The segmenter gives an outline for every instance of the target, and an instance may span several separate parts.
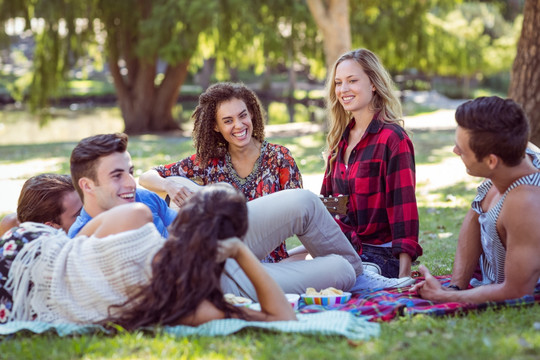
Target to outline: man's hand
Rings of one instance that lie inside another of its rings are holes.
[[[420,297],[428,300],[437,301],[446,301],[442,298],[446,293],[443,288],[439,281],[434,277],[424,265],[420,265],[419,268],[420,273],[426,278],[422,281],[413,286],[410,291],[412,292],[416,291]]]

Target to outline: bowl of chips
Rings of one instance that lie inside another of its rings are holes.
[[[296,310],[298,309],[298,304],[300,297],[300,295],[296,294],[285,294],[285,296],[295,311]]]
[[[244,297],[238,296],[234,296],[236,295],[229,293],[225,293],[224,296],[225,301],[235,306],[239,306],[241,307],[245,306],[247,307],[253,303],[254,302],[250,299]]]
[[[319,291],[313,288],[307,288],[305,293],[301,295],[301,299],[302,298],[306,305],[330,305],[343,304],[350,300],[351,296],[351,292],[344,292],[341,290],[330,287]]]

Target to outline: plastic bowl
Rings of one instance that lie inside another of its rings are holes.
[[[351,292],[345,292],[341,295],[310,295],[302,294],[301,297],[307,305],[326,305],[324,306],[330,305],[343,304],[349,301],[351,297]]]
[[[285,294],[286,297],[289,302],[295,311],[296,310],[298,309],[298,304],[300,297],[300,295],[296,294]]]

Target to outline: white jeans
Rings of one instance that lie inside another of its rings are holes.
[[[257,258],[262,258],[287,238],[296,234],[314,260],[295,261],[280,263],[266,263],[262,264],[273,279],[278,283],[285,293],[304,293],[307,287],[313,287],[318,290],[331,286],[341,289],[347,290],[354,285],[357,275],[363,274],[362,261],[335,221],[326,209],[317,195],[307,190],[294,189],[281,191],[248,202],[249,227],[244,241]],[[236,261],[230,259],[226,262],[224,274],[221,279],[221,285],[224,292],[257,299],[255,289]]]

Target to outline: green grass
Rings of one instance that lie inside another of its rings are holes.
[[[403,103],[403,114],[406,116],[412,116],[424,114],[433,112],[439,109],[435,107],[430,105],[419,104],[412,101],[408,101],[408,102]]]
[[[418,316],[381,324],[381,334],[379,338],[364,342],[350,341],[341,337],[274,333],[265,331],[245,330],[232,336],[175,338],[168,335],[137,332],[114,335],[90,335],[61,338],[53,334],[36,335],[20,334],[0,342],[0,359],[7,359],[133,359],[194,358],[217,359],[407,359],[540,359],[540,315],[540,306],[473,313],[460,317],[437,318]],[[461,181],[454,184],[425,191],[426,184],[418,184],[418,199],[420,218],[420,240],[425,253],[419,260],[437,275],[450,273],[460,225],[474,193],[474,181]],[[193,153],[191,142],[181,137],[142,136],[130,138],[129,147],[138,173],[156,164],[171,162]],[[74,142],[63,142],[22,145],[0,145],[0,166],[17,163],[26,166],[36,160],[55,159],[49,171],[60,173],[68,172],[67,162]],[[291,149],[303,174],[321,173],[324,165],[321,153],[324,141],[323,133],[304,136],[268,139],[284,145]],[[413,133],[418,166],[441,163],[452,157],[453,131],[425,132]]]
[[[193,358],[216,359],[404,359],[537,359],[540,355],[540,331],[535,330],[535,322],[540,316],[540,306],[525,308],[506,309],[495,311],[490,310],[480,313],[472,313],[462,317],[442,318],[419,316],[382,324],[380,338],[364,342],[357,342],[334,336],[316,336],[275,333],[252,330],[245,330],[232,336],[222,337],[201,337],[177,338],[164,334],[124,333],[116,336],[96,335],[60,338],[53,334],[37,335],[21,334],[0,343],[0,357],[4,359],[88,359],[189,359]]]

